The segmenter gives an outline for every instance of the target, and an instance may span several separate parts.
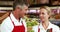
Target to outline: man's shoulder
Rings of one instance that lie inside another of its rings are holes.
[[[3,20],[3,21],[10,20],[10,17],[8,17]]]
[[[9,17],[6,18],[6,20],[5,18],[1,24],[1,31],[6,31],[4,32],[8,31],[12,31],[13,27],[13,25]]]
[[[5,24],[10,22],[11,21],[9,17],[8,17],[4,19],[1,24]]]

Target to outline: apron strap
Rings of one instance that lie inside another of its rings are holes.
[[[9,16],[13,24],[14,25],[15,25],[10,16]],[[21,21],[21,22],[23,26],[23,21]]]
[[[21,21],[21,22],[23,26],[23,21]]]
[[[50,32],[52,32],[52,28],[51,27]]]
[[[52,28],[48,29],[48,31],[46,32],[52,32]],[[38,24],[38,32],[40,32],[40,29]]]
[[[13,25],[15,25],[11,18],[10,16],[11,22],[12,20]]]
[[[40,32],[40,29],[38,24],[38,32]]]
[[[48,32],[52,32],[52,28],[51,28],[46,31]]]

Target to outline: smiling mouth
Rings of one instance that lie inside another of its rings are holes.
[[[44,19],[44,17],[40,17],[40,19]]]

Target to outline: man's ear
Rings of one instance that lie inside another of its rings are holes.
[[[22,11],[22,9],[20,7],[16,7],[16,9]]]

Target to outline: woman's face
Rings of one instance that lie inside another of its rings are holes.
[[[40,8],[39,16],[41,21],[45,21],[48,20],[49,16],[46,9],[42,8],[41,10]]]

